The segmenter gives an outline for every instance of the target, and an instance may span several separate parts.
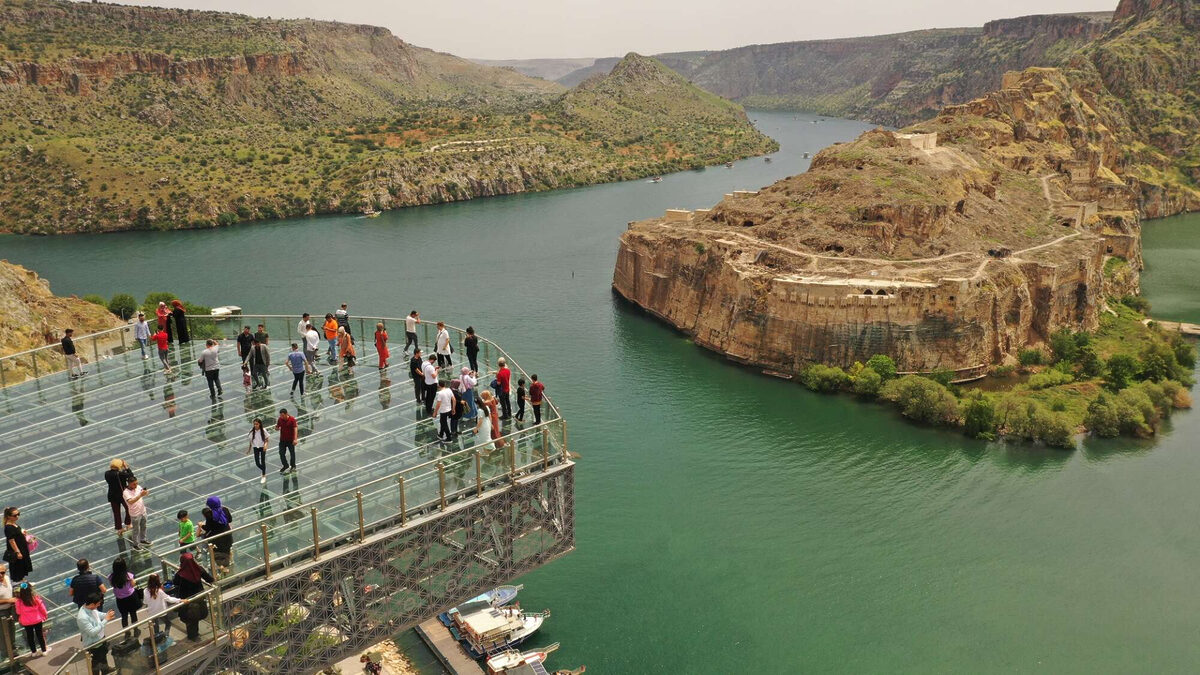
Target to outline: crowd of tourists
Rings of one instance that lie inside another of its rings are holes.
[[[199,624],[208,614],[207,604],[186,602],[213,579],[193,557],[212,544],[212,564],[223,575],[232,563],[232,511],[213,495],[201,509],[202,521],[194,524],[187,510],[177,512],[177,548],[183,551],[176,574],[166,583],[155,573],[140,587],[123,555],[116,558],[107,577],[94,573],[86,559],[77,560],[78,573],[67,583],[66,593],[77,607],[76,621],[83,644],[91,646],[94,673],[108,672],[108,643],[95,644],[103,638],[105,623],[119,616],[124,627],[137,622],[139,610],[161,616],[152,627],[169,631],[172,614],[178,614],[191,640],[199,640]],[[545,388],[535,373],[512,384],[513,375],[504,358],[499,358],[493,378],[482,386],[479,365],[480,343],[473,327],[468,327],[462,343],[467,363],[455,369],[453,340],[444,322],[437,322],[432,354],[423,354],[418,339],[419,313],[415,310],[406,315],[404,351],[417,406],[438,422],[437,441],[448,444],[471,426],[476,437],[488,439],[485,449],[504,448],[502,425],[505,420],[525,421],[527,406],[535,424],[541,423]],[[4,511],[5,548],[0,577],[0,613],[10,607],[25,632],[27,648],[35,655],[47,653],[45,604],[28,578],[33,568],[31,555],[37,548],[37,538],[19,526],[20,509],[8,506]],[[352,370],[358,357],[346,303],[317,323],[305,312],[297,325],[298,341],[291,343],[283,365],[292,376],[291,394],[304,397],[306,377],[317,374],[322,343],[326,364]],[[141,485],[128,462],[113,458],[104,476],[115,531],[135,552],[151,545],[147,531],[149,489]],[[150,359],[152,344],[165,373],[173,373],[169,358],[171,341],[182,345],[190,341],[184,305],[175,299],[170,306],[160,301],[153,326],[140,311],[132,327],[144,361]],[[252,454],[261,484],[266,482],[267,458],[272,432],[276,432],[281,474],[296,473],[297,420],[283,407],[270,430],[262,417],[253,418],[248,434],[247,454]],[[255,330],[245,325],[234,340],[247,392],[270,388],[270,336],[262,323]],[[213,401],[223,397],[218,342],[208,339],[197,361]],[[88,374],[73,342],[73,330],[66,329],[61,344],[71,379]],[[384,323],[377,323],[374,338],[379,370],[388,369],[390,362],[389,336]],[[111,590],[116,610],[104,611],[104,601]],[[175,604],[183,605],[173,613],[163,613]]]

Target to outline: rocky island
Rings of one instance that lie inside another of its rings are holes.
[[[819,153],[809,171],[757,191],[731,193],[713,209],[667,212],[664,217],[631,224],[621,239],[613,281],[614,291],[731,359],[787,374],[800,374],[813,363],[846,368],[886,354],[901,372],[947,372],[947,380],[976,380],[995,366],[1015,362],[1022,349],[1046,345],[1058,331],[1092,332],[1100,328],[1109,299],[1137,294],[1140,263],[1140,218],[1200,208],[1194,148],[1195,129],[1197,9],[1189,0],[1123,0],[1110,29],[1059,69],[1034,68],[1006,75],[999,90],[897,132],[877,130]]]

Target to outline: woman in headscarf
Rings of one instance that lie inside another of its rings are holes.
[[[170,323],[171,313],[165,302],[160,301],[155,311],[158,329],[167,333],[169,341],[172,331]]]
[[[185,553],[181,555],[179,568],[173,579],[172,593],[175,597],[185,600],[203,591],[203,582],[213,583],[213,577],[197,564],[192,553]],[[188,640],[199,641],[199,622],[208,616],[208,607],[206,601],[193,603],[187,603],[179,610],[180,616],[186,627]]]
[[[206,501],[206,506],[202,511],[206,519],[203,525],[203,537],[213,543],[215,560],[221,572],[227,572],[232,560],[232,537],[229,533],[231,529],[232,515],[230,510],[222,504],[219,497],[211,496]]]
[[[174,319],[176,330],[177,341],[180,345],[189,341],[189,337],[186,319],[186,312],[183,304],[178,298],[171,301],[173,309],[172,314]]]
[[[477,414],[477,408],[475,400],[475,387],[477,384],[477,379],[472,373],[471,368],[465,366],[461,368],[460,387],[460,392],[465,399],[467,405],[466,420],[475,421]]]

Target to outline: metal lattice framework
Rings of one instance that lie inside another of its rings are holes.
[[[568,461],[484,494],[367,538],[363,543],[349,543],[323,554],[321,559],[283,569],[272,578],[223,591],[220,607],[227,633],[200,663],[187,666],[189,671],[205,673],[312,673],[486,590],[528,572],[574,549],[574,464]]]

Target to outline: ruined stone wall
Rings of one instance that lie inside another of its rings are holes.
[[[784,372],[798,372],[806,363],[819,362],[846,367],[880,353],[893,357],[902,371],[962,370],[1005,361],[1028,344],[1042,341],[1061,327],[1093,329],[1099,324],[1105,241],[1093,236],[1078,245],[1083,254],[1067,263],[995,260],[978,279],[947,278],[931,283],[810,280],[794,274],[779,275],[745,266],[739,253],[709,240],[647,232],[636,226],[622,236],[613,283],[615,292],[692,336],[698,344],[741,362]]]

